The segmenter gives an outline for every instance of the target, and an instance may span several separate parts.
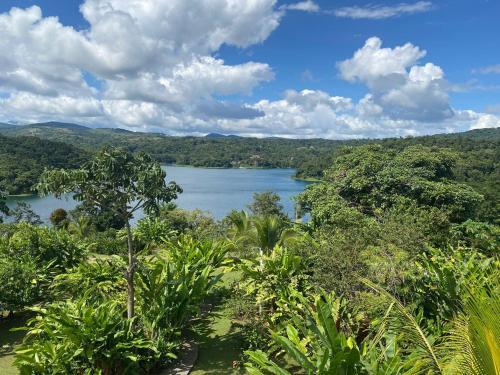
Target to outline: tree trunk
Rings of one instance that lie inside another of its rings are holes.
[[[134,278],[135,269],[136,263],[133,246],[131,230],[129,220],[127,217],[126,224],[127,235],[128,253],[128,258],[129,262],[126,276],[128,289],[127,298],[127,315],[128,319],[133,318],[134,314],[135,297]]]
[[[261,274],[262,274],[264,270],[263,255],[263,250],[260,246],[259,248],[259,252],[260,258],[259,264],[260,262],[260,270]],[[259,302],[258,308],[259,310],[259,316],[263,315],[262,314],[262,302]]]

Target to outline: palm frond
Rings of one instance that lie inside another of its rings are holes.
[[[362,279],[362,282],[385,299],[388,304],[388,308],[380,324],[379,329],[371,345],[377,345],[386,333],[395,333],[408,343],[408,347],[412,349],[409,358],[412,369],[412,373],[419,374],[424,374],[430,372],[439,374],[443,374],[442,366],[435,349],[425,332],[411,312],[396,298],[379,286],[366,279]]]
[[[475,293],[470,292],[462,314],[455,320],[454,325],[441,349],[446,355],[446,372],[451,374],[484,375],[495,375],[500,374],[500,310],[499,283],[497,278],[496,285],[490,293],[474,291]]]

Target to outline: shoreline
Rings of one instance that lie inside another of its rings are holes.
[[[201,166],[197,166],[186,164],[171,164],[161,163],[160,162],[161,166],[170,167],[181,167],[190,168],[211,169],[229,169],[227,170],[236,169],[252,169],[259,170],[280,169],[289,169],[293,170],[295,168],[290,168],[268,167],[254,167],[250,166],[228,167],[221,167]]]
[[[34,193],[22,193],[20,194],[7,195],[6,197],[7,199],[10,198],[22,198],[35,196],[38,194]]]
[[[308,177],[298,177],[294,175],[290,177],[291,178],[298,181],[302,181],[306,182],[315,183],[321,182],[322,180],[318,178]]]

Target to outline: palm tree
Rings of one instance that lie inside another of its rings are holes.
[[[269,253],[275,246],[284,244],[297,236],[297,233],[290,227],[288,222],[282,218],[276,215],[251,217],[247,212],[243,211],[234,211],[227,217],[232,225],[229,232],[232,239],[247,247],[252,247],[257,249],[261,255]]]
[[[75,220],[70,222],[68,226],[68,231],[72,234],[80,238],[84,238],[87,237],[92,229],[90,220],[91,219],[87,217],[82,215],[78,216]]]
[[[490,294],[475,294],[470,296],[464,307],[464,312],[458,316],[451,331],[443,347],[448,354],[445,358],[447,363],[446,368],[447,372],[451,374],[468,374],[472,375],[489,374],[500,374],[500,300],[498,287]]]
[[[273,215],[274,216],[261,216],[253,218],[254,236],[254,242],[261,252],[269,253],[275,246],[282,244],[295,235],[295,233],[289,228],[287,226],[283,219]]]
[[[500,375],[500,293],[500,278],[496,278],[495,284],[489,292],[475,290],[473,294],[468,291],[463,309],[454,320],[451,329],[433,341],[410,311],[393,296],[382,288],[365,279],[364,283],[383,297],[388,302],[389,306],[378,331],[371,344],[372,348],[376,346],[387,333],[397,333],[407,344],[412,356],[408,356],[407,366],[412,368],[411,374],[425,374],[429,373],[446,374],[480,375]]]
[[[239,211],[234,210],[228,215],[228,219],[231,225],[229,232],[230,236],[237,241],[246,239],[251,230],[252,224],[251,218],[247,212],[243,210]]]

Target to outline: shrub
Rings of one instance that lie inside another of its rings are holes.
[[[27,332],[24,342],[16,351],[15,365],[25,374],[106,374],[113,375],[138,373],[140,369],[150,367],[156,357],[157,350],[150,340],[146,339],[140,330],[134,328],[135,319],[124,319],[126,309],[117,302],[112,301],[97,305],[89,304],[81,299],[75,302],[69,301],[50,305],[45,309],[35,309],[39,314],[28,322],[28,326],[24,328]]]
[[[0,309],[4,308],[11,311],[20,310],[35,303],[49,299],[48,287],[55,276],[76,265],[81,259],[84,253],[81,246],[77,246],[67,232],[39,227],[25,223],[13,225],[0,241]]]
[[[49,219],[52,225],[57,228],[66,228],[69,223],[68,218],[68,212],[62,208],[57,208],[50,214]]]
[[[198,311],[200,304],[210,290],[220,278],[221,274],[216,274],[216,270],[223,264],[228,248],[227,244],[210,241],[199,241],[183,236],[177,242],[168,244],[165,250],[138,269],[137,287],[138,291],[138,307],[146,330],[149,336],[156,344],[161,352],[169,351],[173,342],[178,341],[180,337],[180,331],[189,319]]]

